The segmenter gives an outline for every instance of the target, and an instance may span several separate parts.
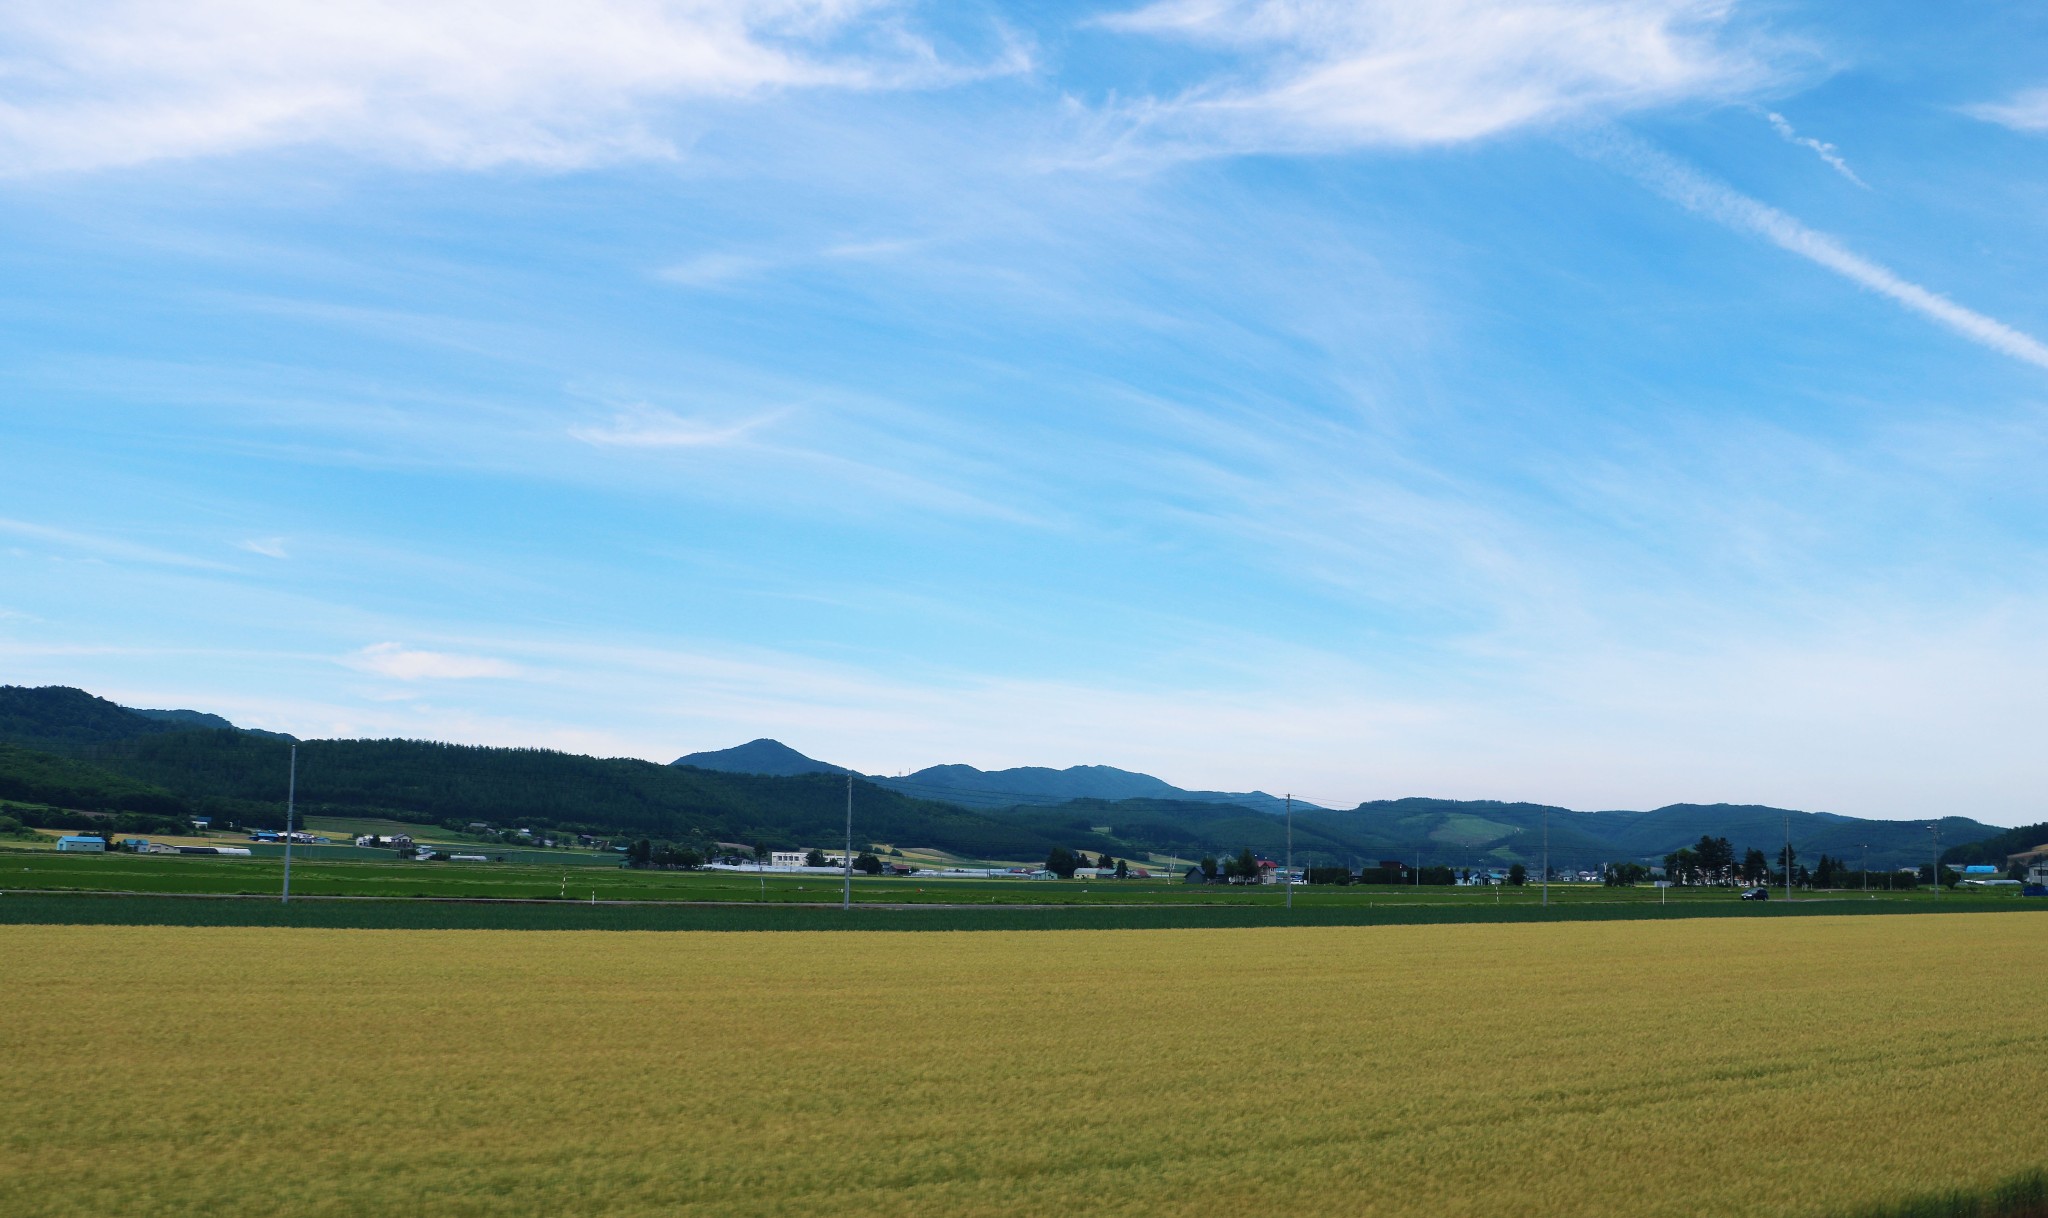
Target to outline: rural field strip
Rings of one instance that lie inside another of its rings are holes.
[[[2048,977],[2036,968],[2042,923],[2015,912],[1936,917],[1766,917],[1461,925],[945,934],[887,932],[689,934],[0,925],[8,1017],[0,1026],[9,1116],[0,1140],[0,1213],[37,1218],[90,1214],[773,1215],[1203,1215],[1239,1211],[1460,1218],[1475,1214],[1841,1216],[1943,1188],[1980,1188],[2048,1161],[2037,1102],[2048,1079]]]
[[[1550,922],[1585,920],[1756,919],[1826,916],[1952,916],[2003,909],[2018,916],[2048,914],[2048,902],[1972,900],[1877,902],[1816,900],[1758,906],[1729,899],[1659,905],[1644,903],[1564,903],[1547,909],[1531,904],[1384,903],[1286,909],[1270,904],[1169,906],[1136,903],[1041,905],[861,902],[851,911],[799,902],[605,902],[509,900],[474,898],[356,898],[325,900],[215,899],[222,894],[129,895],[98,892],[17,890],[0,893],[0,924],[260,926],[378,929],[828,931],[1076,930]]]

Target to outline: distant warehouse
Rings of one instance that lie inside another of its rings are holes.
[[[106,848],[105,840],[96,836],[66,835],[59,838],[56,849],[61,852],[104,852]]]

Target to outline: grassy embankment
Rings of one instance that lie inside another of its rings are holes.
[[[1627,1218],[1854,1215],[1921,1197],[1919,1213],[1969,1213],[1928,1193],[1975,1199],[2043,1155],[2032,1110],[2048,1078],[2048,977],[2019,968],[1971,985],[1955,979],[1974,962],[2028,958],[2042,923],[2009,913],[1940,917],[1787,917],[1529,925],[1205,930],[1170,933],[697,936],[0,926],[0,967],[12,999],[0,1046],[11,1118],[0,1146],[0,1212],[27,1218],[99,1214],[713,1215],[1208,1215],[1246,1210],[1426,1218],[1498,1213]]]

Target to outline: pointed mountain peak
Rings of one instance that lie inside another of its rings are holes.
[[[810,773],[846,773],[846,768],[809,757],[773,739],[762,738],[728,749],[692,753],[679,758],[670,764],[715,771],[773,776],[787,776]]]

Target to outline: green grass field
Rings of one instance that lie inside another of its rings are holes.
[[[298,850],[293,869],[293,892],[309,896],[424,897],[625,901],[838,902],[842,888],[838,877],[627,870],[606,855],[564,853],[560,861],[491,863],[411,862],[388,857],[332,857],[339,847],[316,858]],[[71,854],[0,850],[0,890],[59,890],[193,894],[258,894],[278,892],[282,878],[281,848],[261,846],[261,858]],[[894,879],[861,877],[855,879],[855,900],[860,903],[911,904],[1189,905],[1257,908],[1283,906],[1288,898],[1282,887],[1189,886],[1174,880],[1075,881]],[[1293,902],[1300,909],[1348,908],[1417,903],[1465,908],[1508,908],[1541,904],[1540,888],[1472,888],[1388,886],[1295,886]],[[1552,884],[1552,905],[1735,903],[1733,889],[1606,888],[1598,885]],[[1798,893],[1799,899],[1909,904],[1936,902],[1930,891],[1907,893]],[[1982,908],[2014,907],[2023,900],[2012,890],[1958,890],[1937,899]]]
[[[852,909],[793,902],[739,903],[690,902],[588,903],[581,901],[481,901],[359,898],[275,900],[53,892],[0,892],[0,924],[82,925],[253,926],[318,928],[669,931],[907,931],[1212,929],[1290,926],[1356,926],[1860,916],[1970,915],[1993,907],[2048,914],[2048,902],[1989,907],[1965,902],[1904,903],[1810,901],[1760,906],[1730,902],[1561,904],[1492,906],[1394,902],[1288,910],[1271,906],[1120,904],[1037,906],[1006,904],[857,905]]]
[[[681,935],[45,926],[0,926],[10,1017],[0,1023],[0,1088],[10,1112],[0,1147],[0,1212],[18,1218],[130,1215],[784,1216],[1370,1214],[1388,1218],[1518,1215],[1834,1218],[1954,1189],[1965,1198],[2042,1163],[2035,1107],[2048,1073],[2048,977],[1990,963],[2033,958],[2043,923],[2019,914],[1730,918],[1526,924],[904,936],[890,933]]]

